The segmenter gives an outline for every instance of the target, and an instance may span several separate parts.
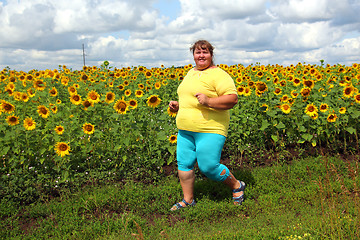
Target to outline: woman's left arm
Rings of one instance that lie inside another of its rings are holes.
[[[223,95],[218,97],[212,98],[207,97],[205,94],[201,93],[198,93],[194,96],[197,97],[199,103],[205,106],[216,109],[223,110],[227,110],[232,108],[236,105],[238,101],[238,97],[237,94],[233,94]]]

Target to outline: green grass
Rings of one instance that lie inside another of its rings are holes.
[[[296,160],[290,163],[268,167],[259,167],[234,170],[235,176],[247,183],[246,199],[242,206],[232,206],[230,190],[223,184],[198,177],[195,186],[197,206],[170,213],[169,208],[176,202],[181,200],[181,188],[176,176],[171,176],[158,183],[150,184],[129,181],[108,184],[104,186],[87,186],[77,193],[68,193],[48,201],[37,202],[26,206],[19,206],[14,203],[2,200],[0,207],[1,212],[0,239],[178,239],[356,239],[360,238],[359,160],[344,161],[334,157],[319,157]]]

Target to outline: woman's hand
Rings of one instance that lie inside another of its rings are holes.
[[[204,105],[204,106],[216,109],[223,110],[231,109],[232,108],[237,104],[238,100],[237,94],[233,94],[223,95],[218,97],[210,98],[206,96],[207,95],[201,93],[197,93],[195,96],[200,104]]]
[[[197,93],[195,96],[198,100],[199,103],[205,106],[209,107],[208,103],[209,101],[209,99],[205,94],[201,93]]]
[[[178,101],[170,101],[169,106],[171,111],[176,112],[179,110],[179,105]]]

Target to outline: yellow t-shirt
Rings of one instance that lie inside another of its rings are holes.
[[[229,110],[219,110],[207,107],[200,104],[195,96],[198,93],[202,93],[211,98],[231,94],[238,94],[233,79],[223,69],[215,67],[217,68],[210,68],[203,71],[198,71],[191,69],[185,77],[177,90],[179,101],[179,110],[177,114],[176,121],[178,129],[196,132],[211,133],[215,133],[227,136],[230,118],[230,114]]]

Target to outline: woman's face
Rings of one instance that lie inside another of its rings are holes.
[[[203,70],[211,66],[212,62],[212,56],[209,50],[205,48],[206,49],[200,48],[196,48],[193,54],[193,55],[197,70]]]

